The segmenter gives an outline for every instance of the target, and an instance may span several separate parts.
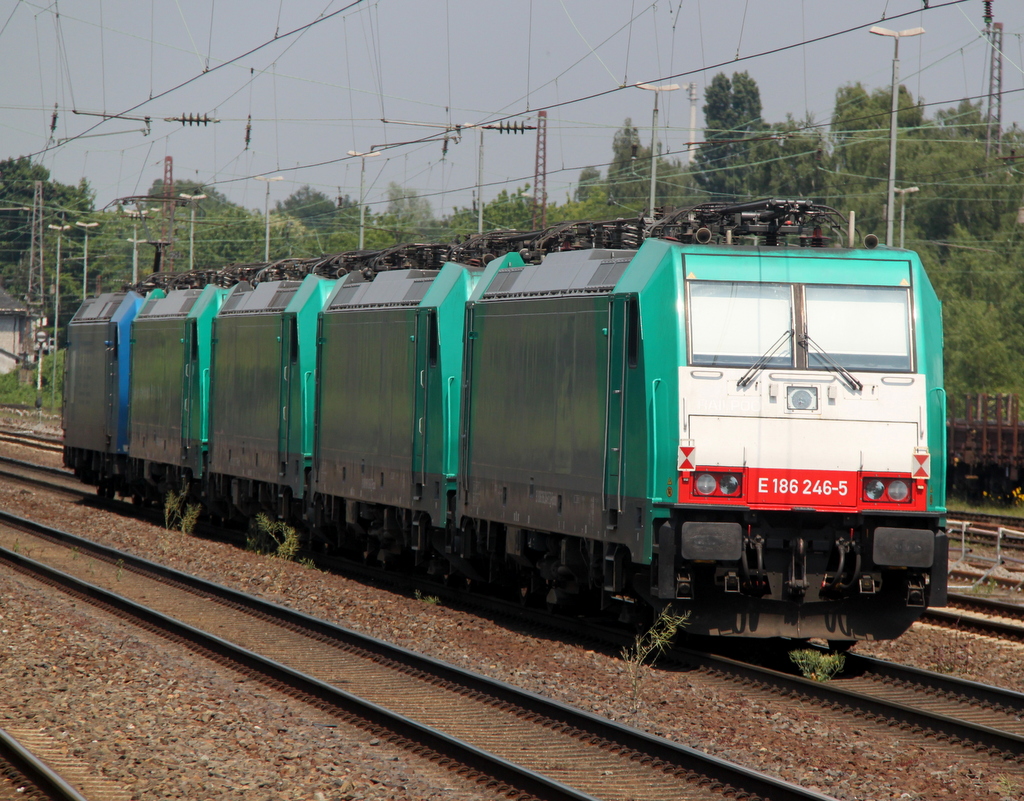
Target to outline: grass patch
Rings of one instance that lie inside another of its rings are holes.
[[[295,529],[282,521],[273,520],[264,513],[259,513],[252,519],[247,540],[248,549],[259,553],[268,554],[290,561],[294,560],[301,547],[299,537]]]
[[[1024,522],[1024,505],[1015,505],[1011,503],[999,503],[994,500],[987,499],[981,502],[976,502],[960,497],[950,496],[947,501],[948,516],[955,517],[957,512],[966,513],[989,514],[1003,516],[1020,517]]]
[[[188,483],[183,481],[181,489],[177,492],[169,491],[165,497],[164,509],[165,523],[165,529],[176,529],[187,535],[192,534],[200,516],[201,508],[199,504],[188,504],[189,490]]]
[[[37,373],[34,366],[29,369],[16,369],[0,376],[0,403],[34,407],[37,399]],[[39,398],[44,409],[57,412],[61,411],[63,400],[63,387],[65,350],[60,350],[56,354],[44,355],[41,366],[42,389]],[[53,384],[55,374],[57,384]]]
[[[679,629],[685,625],[690,613],[675,615],[671,613],[671,607],[665,607],[658,616],[650,628],[637,635],[632,645],[623,648],[621,652],[630,686],[630,703],[632,712],[635,716],[639,711],[642,703],[644,680],[649,672],[648,662],[652,665],[668,648]]]
[[[437,596],[424,594],[418,589],[414,589],[414,596],[416,599],[432,605],[440,605],[440,598]]]
[[[845,664],[845,655],[840,653],[830,653],[821,651],[817,649],[801,649],[789,652],[790,660],[796,665],[805,678],[821,682],[826,682],[842,671]]]

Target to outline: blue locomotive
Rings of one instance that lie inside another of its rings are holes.
[[[227,270],[210,286],[207,275],[155,276],[147,286],[87,300],[69,325],[64,462],[103,493],[152,499],[183,488],[222,519],[268,513],[301,527],[310,540],[386,564],[508,588],[557,605],[601,609],[625,617],[667,605],[689,613],[688,632],[717,636],[823,638],[836,643],[897,637],[929,606],[945,605],[946,588],[941,308],[916,253],[885,248],[838,248],[825,232],[842,235],[836,211],[805,201],[774,200],[742,205],[706,204],[656,219],[563,224],[539,233],[483,235],[446,248],[416,246]]]

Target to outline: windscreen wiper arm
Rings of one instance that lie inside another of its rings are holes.
[[[744,388],[751,383],[758,373],[766,366],[769,361],[785,343],[793,338],[794,334],[794,329],[789,329],[783,333],[781,337],[757,360],[739,380],[737,385],[740,389]]]
[[[799,340],[799,344],[806,350],[810,352],[812,348],[814,353],[818,356],[829,370],[837,374],[852,391],[858,391],[863,389],[862,383],[855,378],[852,374],[837,362],[823,349],[807,335],[805,333]]]

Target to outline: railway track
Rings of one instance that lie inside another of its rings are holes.
[[[30,432],[4,428],[0,430],[0,442],[12,444],[46,452],[63,453],[63,438],[37,434]]]
[[[30,801],[87,801],[85,797],[58,773],[9,732],[0,727],[0,801],[14,801],[14,799],[26,799]]]
[[[538,798],[672,798],[713,799],[744,794],[763,799],[826,799],[821,795],[546,699],[283,608],[13,516],[3,515],[4,527],[17,526],[17,533],[0,533],[0,555],[5,562],[94,603],[110,608],[234,669],[390,738],[495,788],[496,793],[518,793]],[[95,571],[94,586],[72,576],[94,560],[107,566]],[[10,548],[17,537],[18,553]]]
[[[907,728],[948,742],[1020,762],[1024,756],[1024,730],[1020,720],[1024,715],[1024,695],[850,654],[844,676],[828,684],[808,681],[780,670],[685,649],[676,649],[670,657],[678,663],[730,681],[753,686],[768,693],[792,696],[826,709],[839,710],[892,726]],[[593,640],[596,636],[618,648],[630,640],[621,632],[597,633],[591,625],[551,618],[539,613],[531,623],[547,630],[557,627],[562,635],[568,633]],[[965,612],[985,608],[990,615],[994,607],[980,599],[953,597],[952,602],[963,607],[950,613],[936,611],[936,618],[944,617],[961,630],[969,628]],[[426,590],[445,594],[445,604],[456,603],[476,608],[491,604],[478,598],[469,600],[457,592],[431,586]],[[519,623],[531,612],[517,608],[513,611],[489,611],[485,614],[514,615]],[[392,582],[409,583],[390,574],[378,574],[370,568],[355,568],[377,580],[386,575]],[[1006,613],[1017,611],[1011,606]],[[353,572],[350,564],[346,572]]]
[[[959,594],[950,594],[947,609],[928,609],[923,616],[924,621],[958,631],[965,631],[1011,641],[1024,642],[1024,606],[990,599]]]

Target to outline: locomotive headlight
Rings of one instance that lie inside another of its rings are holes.
[[[738,492],[740,484],[738,477],[730,474],[722,477],[719,483],[720,492],[724,495],[732,495]]]
[[[705,473],[699,475],[696,480],[695,485],[697,492],[703,495],[709,495],[715,492],[717,485],[716,479],[711,474]]]
[[[812,411],[818,409],[818,394],[817,387],[789,386],[787,389],[787,408],[791,410]]]
[[[871,479],[866,482],[864,486],[864,493],[867,498],[873,501],[877,501],[881,499],[885,492],[885,486],[882,481],[875,479]]]
[[[901,480],[894,480],[888,484],[888,494],[890,499],[897,502],[905,501],[909,494],[909,489],[907,484]]]

